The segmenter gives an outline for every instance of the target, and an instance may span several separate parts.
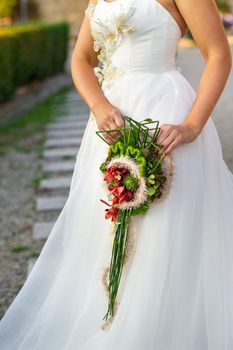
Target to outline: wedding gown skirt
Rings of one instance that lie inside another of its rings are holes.
[[[173,152],[175,167],[172,185],[169,195],[162,201],[153,205],[146,215],[135,217],[136,249],[131,261],[125,266],[118,294],[119,306],[111,326],[105,330],[101,329],[108,302],[102,282],[102,271],[110,262],[113,236],[109,232],[110,222],[104,219],[104,207],[99,198],[106,198],[99,167],[106,156],[107,145],[96,136],[97,125],[91,113],[76,161],[69,197],[51,232],[39,258],[26,282],[0,323],[0,350],[186,350],[233,350],[233,176],[224,162],[219,138],[211,117],[195,142],[177,147]],[[119,13],[132,13],[124,19],[131,28],[122,33],[118,26],[118,46],[111,53],[111,64],[104,62],[106,70],[95,71],[100,80],[103,73],[102,89],[109,101],[125,115],[140,120],[150,117],[163,123],[180,124],[191,109],[196,93],[175,66],[175,56],[177,44],[181,35],[180,30],[172,16],[156,0],[118,0],[111,4],[100,0],[96,6],[90,6],[86,12],[90,17],[93,36],[99,44],[119,18]],[[102,27],[98,19],[105,20],[106,27]]]

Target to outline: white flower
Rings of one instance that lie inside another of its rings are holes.
[[[91,18],[93,18],[94,13],[96,5],[97,4],[89,4],[85,11],[85,15]]]
[[[131,32],[136,29],[126,23],[129,18],[133,15],[136,9],[133,7],[128,7],[120,6],[119,10],[107,17],[104,21],[99,18],[94,19],[94,10],[96,5],[90,4],[87,9],[86,12],[94,23],[96,27],[92,31],[93,36],[94,40],[94,51],[99,52],[98,57],[100,64],[100,66],[94,68],[94,72],[96,75],[101,86],[104,81],[113,81],[123,75],[124,71],[120,67],[116,67],[112,62],[111,58],[114,53],[126,34]]]

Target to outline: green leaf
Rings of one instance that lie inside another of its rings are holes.
[[[106,171],[106,162],[105,162],[101,164],[100,168],[101,172],[105,173]]]
[[[154,187],[149,187],[148,190],[148,194],[149,196],[153,196],[155,194],[156,190],[156,188]]]
[[[145,203],[146,204],[142,204],[140,207],[132,209],[131,215],[134,216],[139,215],[143,215],[147,212],[150,207],[149,204]]]
[[[152,184],[153,186],[155,183],[156,182],[152,179],[148,178],[148,183]]]
[[[149,162],[149,167],[152,168],[153,168],[153,163]]]
[[[124,179],[123,183],[126,188],[131,191],[132,190],[136,190],[138,187],[138,179],[134,176],[130,174],[131,175],[127,175]]]
[[[149,123],[153,123],[154,121],[150,118],[146,118],[148,119],[143,120],[143,124],[145,122]]]

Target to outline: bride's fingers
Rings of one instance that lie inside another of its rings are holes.
[[[113,130],[118,129],[118,127],[115,122],[115,120],[111,120],[110,122],[109,120],[109,130]],[[109,134],[109,135],[113,140],[114,141],[119,137],[118,132],[112,132],[110,133]]]
[[[114,119],[115,123],[118,128],[123,128],[124,126],[124,121],[121,115],[119,114],[115,116]]]
[[[170,154],[179,144],[179,143],[176,138],[169,146],[165,151],[166,154]]]
[[[109,130],[110,128],[106,123],[105,125],[101,125],[103,126],[98,130],[101,130],[102,131],[102,135],[106,140],[107,142],[112,143],[113,143],[113,139],[110,137],[108,132],[104,132],[104,130]]]
[[[168,135],[168,130],[167,130],[165,125],[162,125],[160,128],[160,130],[156,141],[158,144],[162,144],[162,143],[164,140]]]
[[[183,143],[182,138],[182,137],[179,133],[175,138],[173,142],[171,142],[169,146],[166,148],[165,153],[169,153],[175,148],[181,144]]]
[[[105,138],[108,143],[112,144],[114,142],[113,138],[111,138],[107,132],[105,133],[103,133],[103,137]]]
[[[177,136],[177,132],[174,130],[162,141],[163,147],[164,145],[164,150],[166,150],[171,143],[175,140]]]

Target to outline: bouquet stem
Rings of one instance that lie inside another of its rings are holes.
[[[123,268],[125,256],[125,252],[127,240],[129,229],[129,225],[131,214],[131,209],[127,210],[119,210],[117,223],[116,224],[116,230],[114,239],[113,244],[111,260],[109,272],[109,276],[108,287],[109,296],[108,309],[106,314],[102,320],[107,320],[109,316],[113,316],[115,312],[115,302],[119,286]]]

